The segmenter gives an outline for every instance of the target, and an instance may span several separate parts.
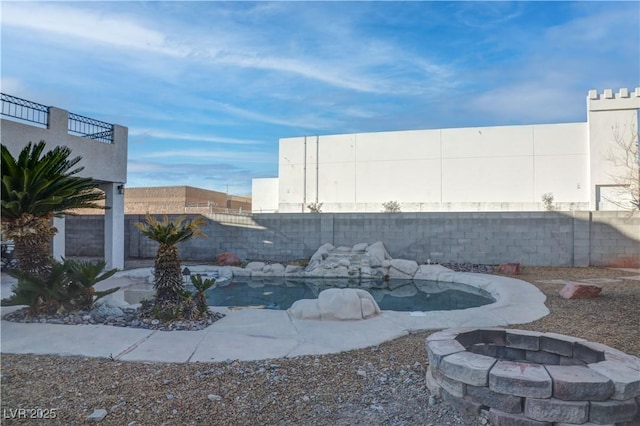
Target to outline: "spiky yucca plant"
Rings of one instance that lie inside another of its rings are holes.
[[[192,220],[187,220],[185,215],[170,221],[166,214],[161,222],[147,213],[144,221],[135,225],[144,235],[160,244],[157,251],[154,263],[155,270],[154,275],[154,284],[156,291],[156,304],[159,308],[165,305],[178,304],[185,291],[181,271],[177,243],[189,240],[194,237],[206,237],[199,227],[207,224],[206,218],[199,216]]]
[[[50,151],[44,152],[46,143],[41,141],[34,145],[30,142],[22,149],[17,158],[13,157],[6,146],[1,145],[1,168],[2,172],[1,197],[1,219],[3,238],[13,240],[15,244],[15,255],[18,261],[19,270],[36,278],[35,282],[39,281],[46,282],[52,271],[52,265],[49,253],[51,239],[57,231],[50,222],[54,216],[62,216],[67,210],[79,208],[105,208],[94,202],[104,199],[104,193],[98,190],[98,184],[90,178],[82,178],[75,176],[85,167],[75,167],[82,157],[69,158],[71,154],[69,147],[57,146]]]

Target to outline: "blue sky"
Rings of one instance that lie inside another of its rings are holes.
[[[251,194],[251,178],[277,176],[278,138],[298,136],[395,130],[586,121],[585,100],[588,90],[640,86],[640,2],[158,2],[1,2],[1,92],[129,127],[128,186],[187,185],[245,195]]]

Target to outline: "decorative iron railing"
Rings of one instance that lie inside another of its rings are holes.
[[[86,117],[73,113],[69,113],[68,126],[68,133],[106,143],[113,143],[114,125],[94,119]]]
[[[42,125],[48,128],[49,124],[49,107],[44,105],[2,93],[1,96],[1,115],[14,118],[20,121],[25,121]],[[68,112],[68,118],[67,131],[70,134],[106,143],[113,143],[114,133],[114,125],[109,123]]]
[[[1,96],[1,114],[7,116],[16,118],[20,120],[26,121],[39,124],[46,126],[48,125],[49,111],[49,107],[30,101],[2,93]]]

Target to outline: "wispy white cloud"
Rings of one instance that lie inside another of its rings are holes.
[[[314,129],[324,128],[334,123],[319,116],[306,117],[296,113],[292,118],[290,112],[286,113],[288,117],[279,117],[272,114],[267,114],[253,110],[244,109],[227,103],[213,101],[209,101],[208,105],[235,116],[255,121],[292,127],[300,127]]]
[[[127,2],[2,2],[2,90],[11,94],[130,127],[129,168],[131,182],[215,185],[232,178],[248,189],[250,176],[277,174],[277,139],[292,136],[428,128],[585,120],[584,99],[587,89],[638,85],[639,43],[637,36],[638,2]]]
[[[221,136],[184,133],[178,133],[163,131],[148,129],[138,129],[134,128],[129,130],[130,135],[163,139],[182,140],[205,142],[210,142],[223,144],[240,145],[255,145],[262,144],[265,142],[257,140],[232,138]]]
[[[99,43],[122,48],[133,49],[154,52],[174,56],[185,56],[186,50],[177,46],[172,46],[168,43],[165,35],[158,31],[147,28],[126,15],[99,13],[83,10],[77,7],[71,7],[53,3],[37,2],[33,3],[21,2],[3,2],[2,13],[2,26],[20,27],[32,30],[54,33],[72,38],[77,42],[92,43]]]
[[[182,150],[163,150],[154,152],[142,153],[139,158],[159,159],[163,158],[168,159],[175,159],[175,160],[188,158],[204,160],[237,160],[248,163],[272,163],[278,159],[275,155],[262,152],[253,151],[251,152],[224,150],[194,149],[184,149]]]
[[[172,28],[155,29],[133,17],[123,13],[103,12],[49,3],[7,3],[3,9],[2,22],[5,26],[18,27],[60,35],[89,46],[98,43],[117,49],[135,50],[198,62],[210,67],[231,66],[235,68],[278,72],[320,82],[334,87],[366,93],[412,95],[427,90],[430,81],[445,85],[452,72],[446,66],[408,55],[401,47],[384,41],[376,41],[371,34],[357,35],[351,32],[344,35],[349,38],[331,40],[340,48],[340,54],[324,55],[297,49],[273,52],[268,39],[259,42],[243,33],[251,30],[227,23],[242,33],[235,35],[224,35],[219,31],[208,29],[200,34],[179,24]],[[327,38],[326,28],[315,27],[310,29],[314,37]],[[131,66],[144,67],[145,61],[132,62]],[[396,79],[404,76],[405,84],[396,84]],[[160,66],[153,65],[160,72],[168,72]],[[391,78],[385,75],[389,70],[396,74]],[[413,75],[419,76],[421,80],[413,80]],[[387,70],[380,72],[381,66]]]

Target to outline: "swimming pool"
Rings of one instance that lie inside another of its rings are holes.
[[[403,311],[442,311],[466,309],[494,303],[495,299],[487,292],[469,285],[457,283],[416,280],[362,281],[337,278],[333,279],[296,279],[272,278],[264,279],[235,277],[230,281],[220,284],[205,292],[210,306],[243,307],[249,306],[277,310],[287,310],[296,300],[317,298],[320,291],[331,288],[358,288],[370,292],[382,310]]]

